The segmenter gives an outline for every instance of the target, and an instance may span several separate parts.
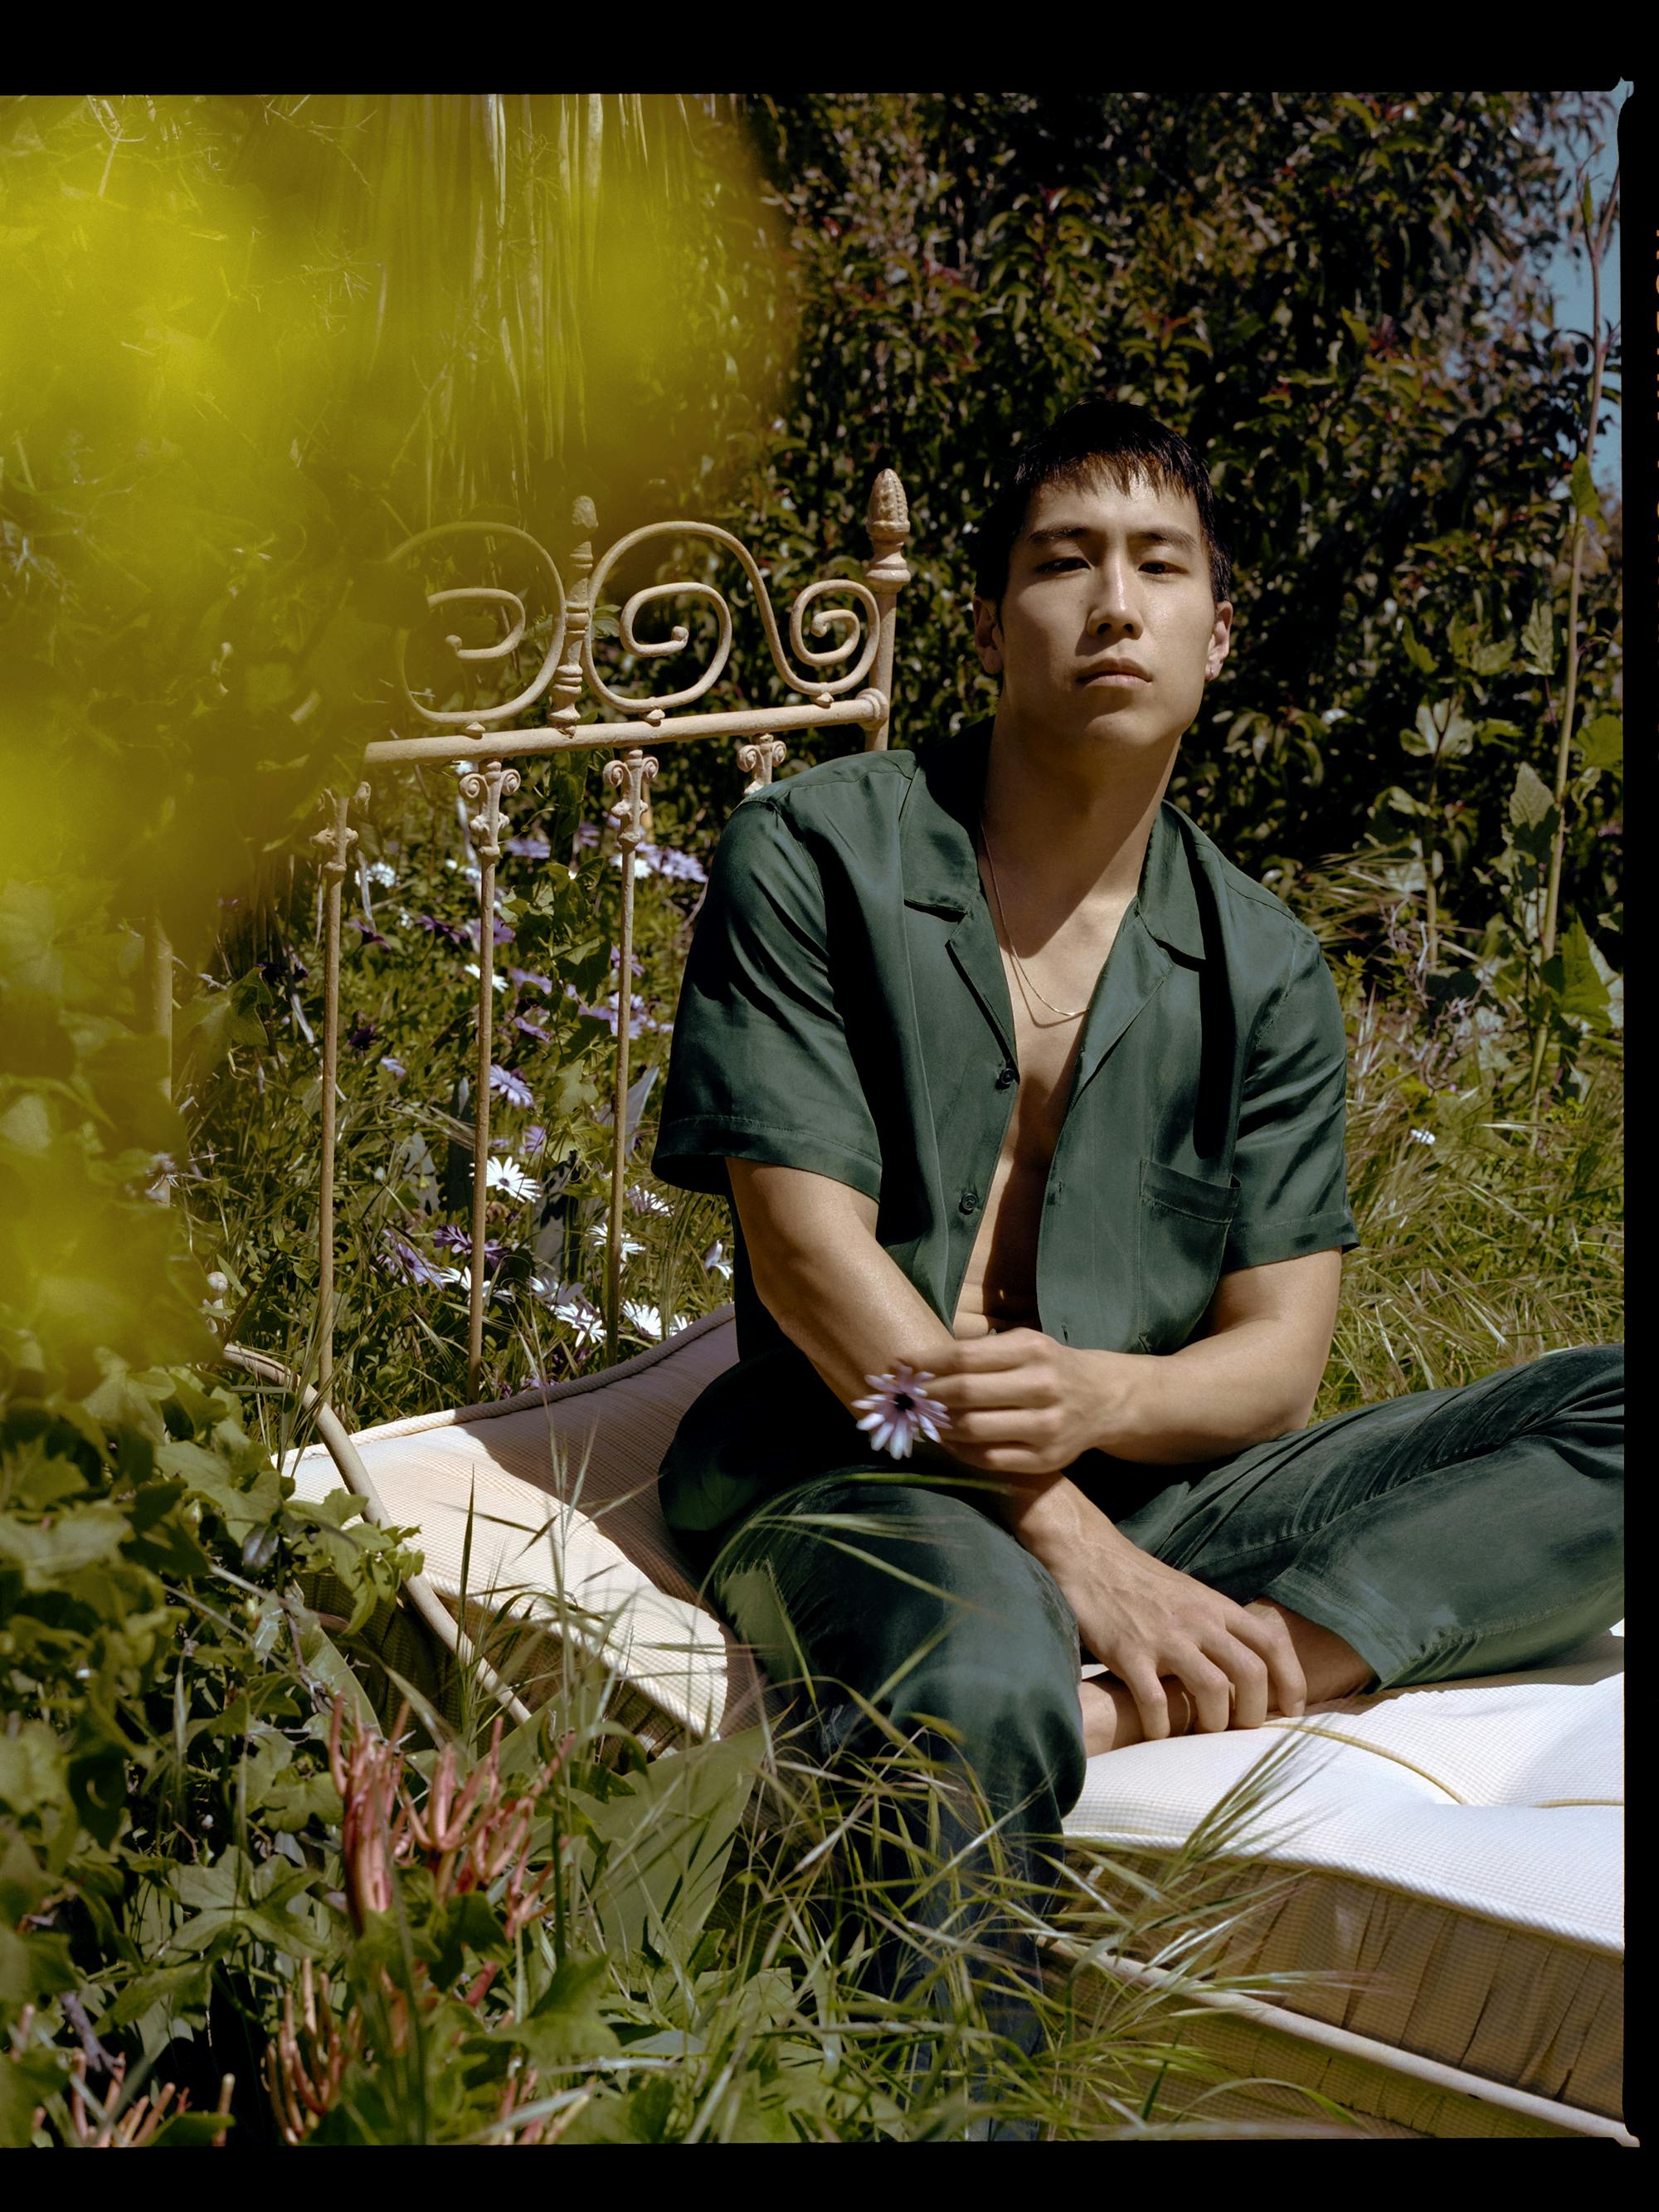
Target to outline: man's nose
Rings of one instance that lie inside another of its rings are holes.
[[[1122,630],[1130,635],[1139,634],[1139,620],[1133,591],[1129,565],[1122,561],[1109,560],[1103,562],[1096,572],[1096,589],[1090,617],[1090,629],[1094,632]]]

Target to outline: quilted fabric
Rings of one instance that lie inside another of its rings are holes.
[[[684,1409],[714,1375],[735,1362],[735,1332],[729,1304],[634,1358],[597,1375],[484,1406],[420,1417],[361,1431],[352,1439],[392,1522],[417,1528],[428,1580],[458,1613],[469,1506],[473,1523],[468,1577],[468,1626],[512,1604],[532,1623],[549,1627],[559,1618],[551,1595],[562,1589],[586,1649],[687,1736],[732,1733],[755,1717],[764,1682],[744,1648],[697,1597],[658,1508],[654,1473]],[[343,1486],[326,1449],[316,1445],[300,1455],[293,1469],[301,1494],[319,1498]],[[528,1703],[539,1701],[520,1654],[514,1670]],[[556,1662],[532,1666],[544,1696],[557,1678]]]
[[[1530,1674],[1413,1686],[1315,1706],[1301,1723],[1129,1747],[1090,1760],[1083,1795],[1066,1822],[1071,1837],[1111,1848],[1121,1866],[1167,1862],[1273,1743],[1295,1739],[1277,1787],[1229,1844],[1229,1852],[1297,1876],[1224,1950],[1230,1971],[1316,1970],[1341,1978],[1342,1985],[1290,1987],[1273,1993],[1280,2007],[1484,2077],[1616,2119],[1622,2107],[1622,1633],[1609,1633],[1548,1668]]]

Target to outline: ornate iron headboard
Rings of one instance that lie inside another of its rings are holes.
[[[873,484],[866,519],[872,550],[860,580],[826,576],[805,586],[788,610],[787,653],[761,568],[742,541],[717,526],[688,521],[659,522],[627,533],[594,561],[594,507],[585,498],[574,502],[568,583],[537,540],[506,524],[472,522],[441,526],[409,538],[389,558],[400,562],[434,541],[477,537],[516,541],[549,584],[553,617],[551,640],[535,677],[516,696],[481,710],[426,705],[409,685],[406,634],[398,640],[398,678],[404,702],[428,730],[368,744],[363,772],[413,763],[459,763],[478,872],[477,1042],[474,1089],[468,1358],[469,1387],[475,1394],[482,1360],[485,1262],[485,1206],[490,1127],[495,888],[507,803],[520,786],[515,762],[580,750],[608,749],[603,781],[619,794],[611,809],[623,858],[611,1200],[606,1246],[607,1359],[617,1353],[629,1074],[629,981],[632,973],[635,852],[646,834],[649,784],[659,764],[644,746],[718,738],[736,738],[737,765],[750,777],[743,796],[770,781],[788,733],[843,726],[862,729],[866,750],[884,747],[890,737],[896,599],[909,574],[902,550],[909,532],[906,499],[896,473],[884,469]],[[620,647],[640,660],[670,657],[687,648],[690,632],[681,623],[659,639],[641,639],[636,626],[642,610],[678,599],[700,599],[713,611],[719,637],[711,661],[687,687],[648,699],[617,691],[594,665],[592,617],[606,580],[624,556],[652,539],[712,543],[734,556],[750,581],[775,671],[802,703],[762,709],[699,710],[726,669],[732,647],[732,610],[708,580],[656,582],[634,592],[619,610]],[[370,798],[366,782],[326,797],[326,825],[316,835],[325,890],[319,1192],[319,1399],[329,1400],[336,1316],[334,1229],[343,884],[357,835],[350,818]],[[520,647],[530,619],[522,597],[495,584],[472,584],[428,592],[431,610],[462,604],[501,609],[509,622],[505,636],[482,646],[445,641],[460,663],[500,662]],[[583,691],[622,719],[580,722]],[[509,726],[544,696],[551,702],[540,726]],[[831,594],[851,599],[853,606],[822,605]]]

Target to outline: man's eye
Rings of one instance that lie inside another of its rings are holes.
[[[1170,573],[1170,564],[1161,562],[1152,562],[1142,564],[1144,568],[1155,573]]]
[[[1056,572],[1067,568],[1073,568],[1083,564],[1078,556],[1059,556],[1040,564],[1039,573]]]

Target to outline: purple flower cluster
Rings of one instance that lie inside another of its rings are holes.
[[[535,1101],[528,1085],[521,1075],[514,1071],[492,1064],[489,1074],[489,1085],[491,1090],[514,1105],[526,1109],[533,1107]]]
[[[459,1254],[471,1253],[471,1233],[458,1224],[444,1223],[433,1231],[433,1243],[444,1249]],[[483,1249],[485,1266],[492,1268],[499,1265],[507,1255],[509,1249],[502,1241],[487,1239]]]
[[[645,1000],[635,994],[631,995],[629,1038],[635,1039],[647,1030],[658,1031],[666,1026],[645,1013]],[[581,1006],[579,1010],[585,1016],[604,1022],[614,1035],[617,1031],[619,1020],[617,994],[613,994],[609,1001],[599,1006]]]
[[[417,1285],[435,1287],[441,1285],[446,1277],[410,1241],[395,1231],[388,1229],[382,1231],[388,1252],[379,1256],[379,1264],[389,1273],[401,1273],[406,1279]]]
[[[497,917],[494,920],[492,935],[493,942],[497,947],[514,941],[516,932],[507,924]],[[471,919],[463,926],[466,944],[474,950],[477,949],[480,933],[478,920],[475,917]]]
[[[673,848],[642,843],[636,850],[636,859],[644,861],[651,872],[667,879],[704,884],[708,879],[706,869],[694,856]]]
[[[414,924],[457,946],[470,946],[472,941],[460,927],[423,913],[413,916]]]
[[[551,848],[547,840],[538,835],[508,837],[503,841],[503,850],[520,858],[532,860],[544,860],[550,857]]]

